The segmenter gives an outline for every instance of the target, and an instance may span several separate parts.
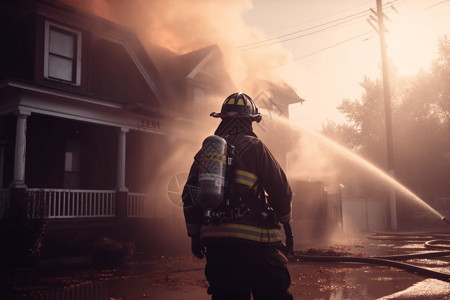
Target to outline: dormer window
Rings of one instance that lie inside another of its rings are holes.
[[[79,85],[80,83],[81,55],[81,32],[70,29],[62,26],[47,22],[45,30],[45,38],[44,77],[49,79],[61,81],[72,84]]]

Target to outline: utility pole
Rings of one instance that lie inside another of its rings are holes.
[[[382,5],[382,0],[376,0],[377,12],[371,11],[376,14],[376,19],[371,16],[371,20],[375,20],[378,24],[378,29],[376,29],[379,35],[381,55],[382,65],[383,87],[383,91],[385,111],[386,140],[387,154],[387,166],[388,174],[393,178],[395,177],[394,166],[393,136],[392,129],[391,95],[390,93],[389,72],[385,36],[384,15]],[[389,194],[390,202],[390,223],[392,230],[397,230],[396,196],[394,187],[392,187]],[[373,26],[370,20],[369,23]]]

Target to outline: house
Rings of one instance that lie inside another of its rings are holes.
[[[0,3],[0,29],[3,40],[0,49],[0,243],[4,244],[0,257],[8,257],[10,263],[21,264],[24,256],[52,257],[60,254],[74,255],[91,253],[101,236],[120,241],[133,241],[151,253],[175,253],[188,248],[181,207],[181,188],[194,154],[203,139],[217,123],[208,116],[211,111],[219,109],[225,96],[235,91],[234,85],[225,68],[220,50],[215,44],[180,55],[156,45],[145,47],[131,29],[56,1],[44,0],[11,0]],[[286,112],[288,104],[302,101],[291,89],[266,82],[262,89],[268,94],[283,93],[282,101],[270,101],[260,107],[268,112],[274,105]],[[281,147],[277,150],[282,157],[284,151]],[[265,103],[260,97],[258,105]]]
[[[76,239],[88,239],[96,235],[118,235],[125,221],[131,218],[146,216],[173,221],[173,215],[180,215],[179,206],[167,200],[167,182],[174,175],[169,159],[182,149],[185,155],[192,157],[184,149],[197,142],[186,136],[186,128],[196,131],[204,125],[185,114],[194,106],[201,109],[206,99],[214,99],[223,94],[223,86],[230,88],[231,84],[223,66],[219,49],[213,46],[180,56],[157,58],[158,66],[132,30],[128,28],[55,1],[22,0],[2,3],[0,7],[1,34],[4,38],[0,54],[0,216],[1,222],[18,222],[17,218],[28,221],[46,219],[45,236],[47,246],[63,239],[69,246]],[[183,159],[178,167],[185,170],[189,168],[190,160]],[[72,228],[85,228],[85,233],[81,235]],[[12,211],[19,212],[12,221]],[[6,224],[1,233],[5,234]]]

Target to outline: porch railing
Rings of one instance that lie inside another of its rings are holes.
[[[8,189],[0,189],[0,219],[3,219],[6,211],[10,204],[10,190]]]
[[[77,190],[55,189],[27,189],[28,198],[26,207],[27,211],[27,217],[33,219],[42,217],[52,219],[75,218],[106,217],[114,217],[116,214],[116,191],[112,190]]]
[[[127,216],[132,218],[136,218],[145,217],[150,218],[157,217],[159,213],[158,207],[158,202],[151,194],[137,193],[128,193],[127,206]]]

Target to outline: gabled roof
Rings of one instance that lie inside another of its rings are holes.
[[[180,71],[180,76],[184,76],[191,79],[194,78],[197,73],[209,62],[213,59],[217,58],[221,55],[219,49],[217,45],[213,45],[182,55],[178,59],[179,65],[184,66]]]
[[[161,72],[166,68],[167,62],[174,58],[179,56],[180,55],[162,46],[151,43],[150,43],[145,46],[147,47],[146,48],[147,52],[152,59],[159,72]]]
[[[163,73],[171,73],[175,77],[181,77],[185,78],[192,72],[202,64],[204,64],[211,59],[213,55],[220,55],[220,51],[217,45],[214,45],[196,50],[185,54],[173,56],[165,52],[163,57],[154,58],[160,61],[161,71]],[[159,53],[163,53],[161,50]]]
[[[297,103],[303,103],[305,100],[299,96],[295,90],[290,86],[284,82],[276,83],[278,84],[266,80],[262,80],[257,84],[260,91],[266,91],[270,93],[272,98],[278,103],[287,105]]]
[[[208,90],[221,95],[226,92],[233,90],[234,84],[231,79],[224,64],[221,51],[217,45],[211,45],[185,54],[174,56],[170,53],[165,53],[166,56],[161,59],[155,56],[152,56],[159,66],[163,79],[180,90],[188,83],[202,87]]]

